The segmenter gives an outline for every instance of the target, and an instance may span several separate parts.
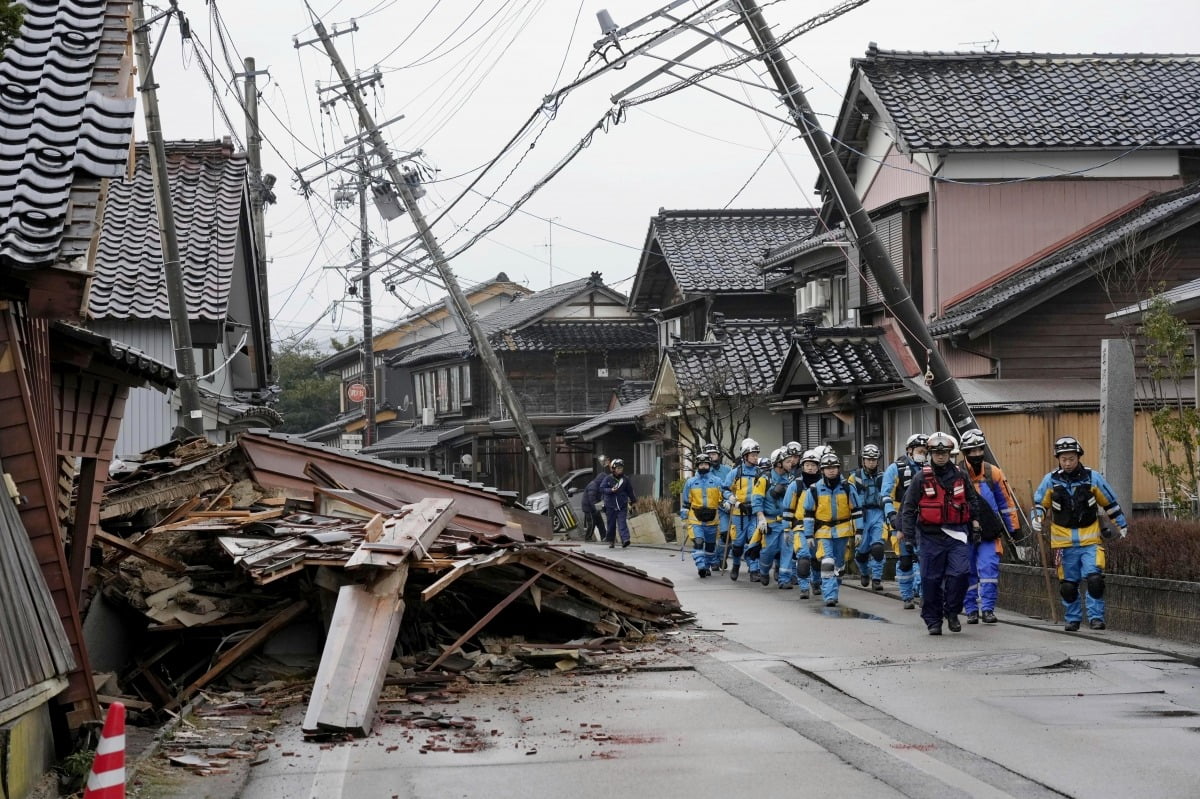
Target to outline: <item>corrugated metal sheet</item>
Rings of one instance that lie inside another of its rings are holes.
[[[1077,235],[1079,231],[1145,195],[1174,189],[1182,185],[1179,179],[1144,179],[1135,181],[1106,180],[1025,182],[984,187],[945,183],[937,187],[938,274],[936,291],[941,304],[939,312],[965,292],[974,289],[1043,250]]]
[[[130,388],[126,404],[126,409],[115,447],[117,457],[132,456],[167,442],[177,423],[177,414],[169,396],[154,388]],[[131,322],[93,321],[87,325],[90,330],[136,348],[152,358],[170,366],[174,366],[174,354],[168,325]]]

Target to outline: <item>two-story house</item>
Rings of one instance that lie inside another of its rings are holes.
[[[614,387],[622,380],[648,379],[654,366],[655,325],[626,308],[627,298],[604,284],[599,273],[521,297],[478,320],[540,437],[547,442],[559,472],[591,464],[592,453],[565,447],[562,431],[607,409]],[[542,488],[509,415],[495,391],[466,332],[454,332],[420,346],[400,358],[397,365],[412,372],[412,392],[421,423],[378,442],[363,452],[486,482],[522,496]],[[616,457],[628,457],[633,453],[610,453]]]
[[[871,45],[864,58],[853,59],[849,87],[832,133],[835,147],[906,287],[927,319],[942,354],[1020,494],[1048,468],[1049,443],[1062,432],[1076,435],[1092,453],[1097,451],[1101,339],[1118,337],[1104,315],[1142,299],[1157,281],[1172,286],[1200,276],[1200,231],[1196,230],[1200,169],[1200,59],[1189,56],[894,52]],[[949,424],[932,407],[924,378],[928,353],[910,351],[841,226],[836,203],[822,180],[824,205],[817,235],[774,250],[761,260],[768,284],[821,314],[823,325],[875,327],[905,380],[901,390],[859,382],[830,388],[802,371],[778,386],[810,415],[833,406],[853,421],[856,446],[871,440],[895,453],[909,433]],[[1139,474],[1134,499],[1149,501],[1154,488]]]
[[[363,378],[363,350],[361,344],[348,347],[320,361],[316,367],[322,372],[338,375],[341,381],[340,412],[337,419],[303,435],[307,439],[353,451],[362,448],[365,419],[362,400],[355,401],[356,385],[361,386],[374,377],[376,435],[374,443],[420,421],[420,415],[413,398],[411,373],[398,362],[410,352],[435,338],[459,331],[460,327],[449,304],[449,297],[440,301],[416,308],[373,338],[372,346],[376,374]],[[510,280],[503,271],[497,277],[462,290],[468,303],[478,315],[485,316],[518,299],[532,293],[530,289]]]
[[[275,395],[270,381],[271,355],[267,301],[259,282],[261,253],[256,251],[250,202],[247,155],[233,152],[232,143],[228,141],[169,141],[166,146],[168,180],[174,213],[206,435],[213,441],[224,442],[241,429],[275,426],[281,419],[268,404]],[[138,145],[133,178],[111,183],[105,205],[88,308],[88,327],[173,366],[175,361],[156,201],[148,147]],[[179,425],[179,399],[145,387],[130,392],[127,417],[115,446],[119,455],[136,454],[167,442]]]

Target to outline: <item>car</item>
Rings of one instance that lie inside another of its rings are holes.
[[[574,469],[559,478],[570,499],[570,505],[578,523],[582,523],[583,513],[582,509],[583,495],[583,490],[597,473],[591,469]],[[537,514],[546,515],[550,513],[550,504],[548,492],[544,490],[528,495],[523,503],[527,510]],[[554,519],[554,530],[560,533],[558,520]]]

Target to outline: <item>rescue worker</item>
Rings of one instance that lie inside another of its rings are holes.
[[[804,450],[801,456],[800,469],[797,480],[800,484],[799,490],[801,494],[797,501],[795,527],[799,528],[801,534],[807,547],[806,558],[812,566],[811,573],[811,584],[815,594],[820,592],[821,578],[819,568],[819,562],[816,558],[816,541],[809,535],[803,535],[803,491],[821,480],[818,454],[816,449]],[[797,550],[794,557],[798,564],[802,558],[801,553]]]
[[[1086,602],[1090,629],[1105,630],[1104,550],[1102,544],[1101,510],[1117,525],[1119,538],[1124,538],[1128,532],[1127,522],[1113,490],[1099,472],[1082,465],[1083,448],[1073,436],[1062,436],[1054,442],[1054,453],[1058,462],[1058,469],[1046,474],[1035,492],[1032,525],[1035,532],[1041,532],[1045,516],[1049,515],[1051,548],[1055,551],[1060,582],[1060,592],[1065,611],[1065,630],[1071,632],[1079,630],[1082,617],[1079,590],[1081,581],[1085,581]]]
[[[958,615],[962,610],[969,577],[970,542],[978,537],[983,502],[966,473],[952,461],[952,454],[958,445],[953,437],[943,432],[936,432],[927,437],[926,446],[931,456],[931,464],[923,466],[921,472],[910,484],[903,498],[901,509],[901,533],[905,539],[917,541],[922,580],[922,603],[921,614],[930,635],[942,635],[943,619],[952,632],[961,632],[962,628]]]
[[[974,428],[963,432],[960,444],[964,459],[964,467],[980,494],[987,500],[989,493],[994,500],[994,508],[1001,518],[1005,529],[1011,535],[1020,528],[1017,507],[1002,470],[993,464],[984,461],[986,438],[980,429]],[[997,536],[989,542],[985,532],[983,539],[973,547],[967,593],[964,605],[968,624],[996,623],[995,609],[997,600],[1001,556],[1003,552],[1003,536]]]
[[[724,489],[725,508],[730,515],[730,547],[733,557],[733,565],[729,573],[731,580],[736,581],[739,575],[743,555],[756,527],[752,503],[754,493],[763,494],[767,482],[760,474],[758,463],[760,448],[755,439],[745,438],[739,446],[739,463],[729,474]],[[752,581],[758,582],[758,562],[756,557],[747,559]]]
[[[888,528],[885,533],[890,532],[892,548],[897,557],[895,572],[900,595],[904,609],[914,609],[914,599],[920,596],[921,586],[920,569],[917,557],[917,542],[908,540],[897,534],[900,530],[899,508],[913,477],[919,474],[927,459],[925,445],[928,437],[922,433],[914,433],[906,441],[904,454],[887,467],[881,481],[881,491]]]
[[[704,444],[703,451],[709,455],[710,466],[712,475],[724,486],[732,469],[729,465],[723,463],[723,457],[719,447],[714,443]],[[730,523],[730,515],[724,508],[724,502],[718,512],[718,548],[724,548],[729,535]],[[724,569],[724,565],[718,557],[718,568]]]
[[[860,467],[849,475],[848,480],[856,489],[863,512],[863,534],[855,552],[855,560],[858,568],[861,586],[866,587],[870,585],[874,591],[883,591],[882,581],[884,568],[885,547],[883,537],[885,517],[881,490],[883,475],[879,468],[881,456],[880,448],[874,444],[865,444],[860,455]]]
[[[814,557],[820,563],[822,596],[827,607],[835,607],[838,602],[840,575],[845,566],[847,545],[856,535],[862,533],[863,520],[857,490],[841,476],[841,460],[834,452],[826,452],[819,462],[822,478],[805,491],[802,505],[805,536],[816,543]]]
[[[631,481],[624,476],[624,461],[620,458],[611,460],[610,471],[601,485],[601,495],[604,501],[607,524],[606,539],[610,548],[614,548],[618,531],[620,536],[622,548],[628,547],[629,543],[628,513],[630,508],[636,500]]]
[[[700,578],[708,577],[719,564],[720,557],[717,551],[717,516],[719,507],[723,499],[723,486],[721,480],[712,472],[710,456],[706,451],[696,454],[694,460],[695,474],[686,481],[682,490],[680,516],[690,528],[694,543],[692,554]]]
[[[787,525],[784,518],[785,506],[784,502],[788,487],[791,482],[787,467],[787,448],[781,447],[771,453],[772,469],[765,474],[766,485],[762,495],[756,492],[752,498],[752,507],[757,517],[757,534],[762,538],[761,551],[759,557],[759,575],[762,585],[769,586],[772,567],[778,557],[777,584],[780,589],[792,589],[793,545],[786,534]]]
[[[583,492],[582,507],[584,528],[583,537],[585,541],[591,539],[594,531],[596,541],[602,541],[605,537],[605,520],[602,512],[604,504],[601,493],[601,487],[609,472],[607,458],[601,457],[601,469],[593,479],[588,483]]]
[[[799,478],[802,473],[801,461],[804,451],[803,447],[799,443],[794,441],[790,441],[784,446],[789,458],[788,470],[792,480]]]
[[[802,478],[797,478],[790,481],[783,500],[783,520],[789,536],[792,549],[793,569],[793,582],[800,588],[800,599],[808,599],[810,595],[812,572],[812,551],[809,537],[805,536],[803,520],[804,516],[802,503],[808,487]]]

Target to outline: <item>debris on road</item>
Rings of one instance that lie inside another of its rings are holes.
[[[253,654],[278,637],[325,638],[314,684],[293,698],[310,702],[303,729],[316,736],[369,735],[380,700],[421,702],[421,696],[467,684],[506,681],[523,672],[603,669],[603,659],[654,638],[654,631],[687,620],[670,581],[548,538],[548,520],[519,508],[512,496],[467,481],[327,448],[287,436],[255,431],[221,446],[198,439],[142,454],[109,482],[100,512],[102,558],[92,570],[92,585],[130,621],[135,653],[117,680],[106,680],[105,696],[136,695],[129,707],[152,717],[159,711],[175,711],[218,680],[246,689],[277,679],[279,664]],[[187,761],[189,768],[214,768]]]

